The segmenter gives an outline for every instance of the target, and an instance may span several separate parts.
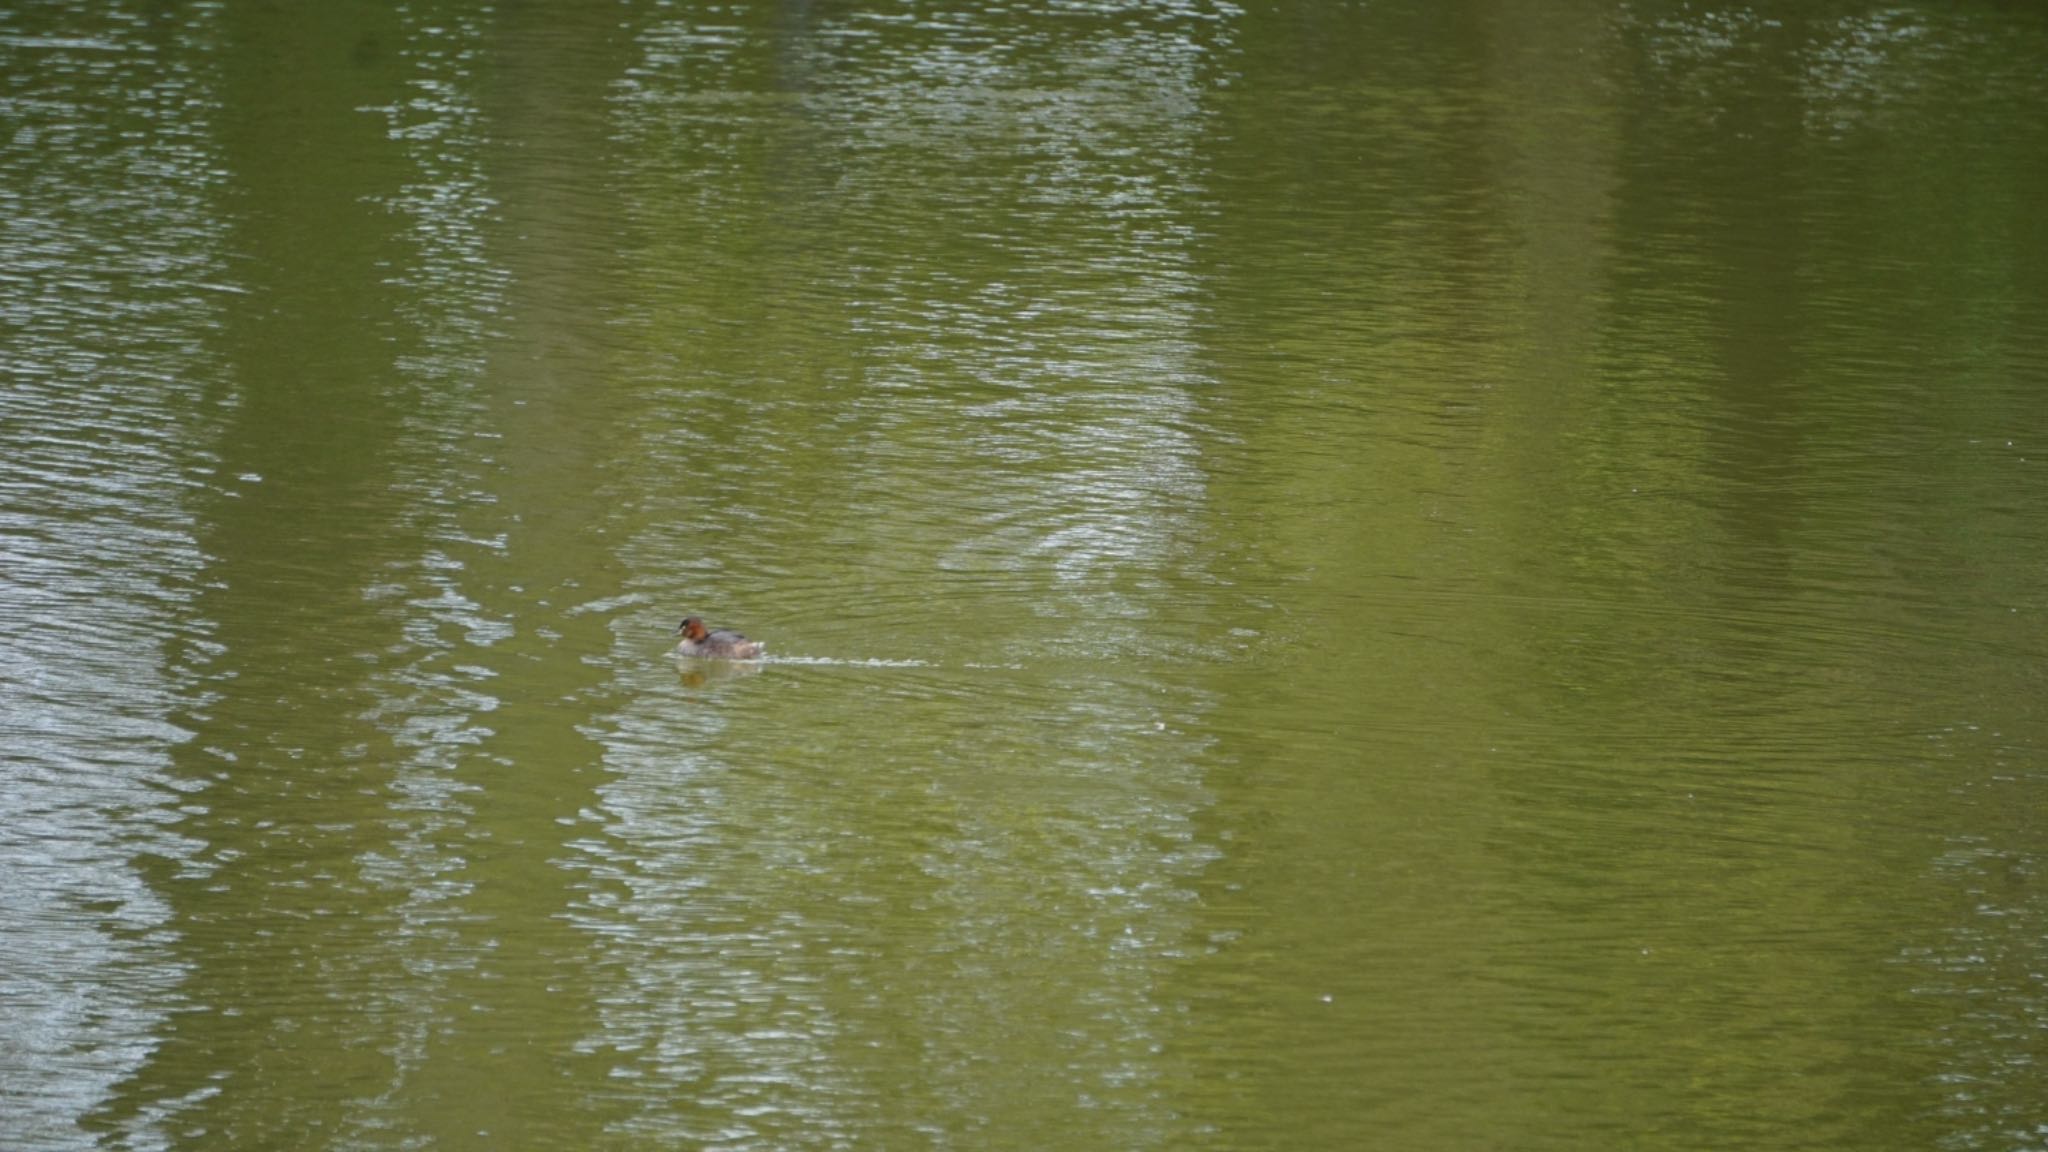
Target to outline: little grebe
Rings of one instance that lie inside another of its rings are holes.
[[[766,648],[762,643],[748,640],[740,633],[732,630],[708,630],[699,617],[686,618],[679,627],[677,634],[682,637],[675,650],[678,656],[747,660],[759,658]]]

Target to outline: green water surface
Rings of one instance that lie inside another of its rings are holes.
[[[0,1149],[94,1149],[2024,1149],[2048,1141],[2048,15],[2032,3],[1321,2],[207,3],[0,3]],[[767,642],[763,664],[676,662],[670,633],[687,613]]]

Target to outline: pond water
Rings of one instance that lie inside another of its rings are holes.
[[[10,1149],[1769,1149],[2048,1148],[2048,16],[2031,4],[1338,3],[218,4],[117,0],[0,9],[0,1145]],[[678,663],[668,652],[687,613],[767,642],[761,664]]]

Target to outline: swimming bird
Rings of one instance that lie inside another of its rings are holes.
[[[676,632],[681,638],[675,650],[676,655],[699,658],[749,660],[758,658],[765,652],[765,644],[748,640],[739,632],[725,629],[708,630],[700,618],[694,616],[685,619]]]

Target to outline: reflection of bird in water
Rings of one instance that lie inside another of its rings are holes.
[[[685,619],[679,627],[677,634],[682,637],[674,652],[679,656],[712,659],[751,660],[759,658],[765,650],[763,643],[747,640],[740,632],[724,629],[708,630],[700,618],[694,616]]]
[[[757,661],[722,660],[708,661],[678,661],[681,683],[688,689],[702,689],[717,683],[758,675],[763,671],[764,665]]]

